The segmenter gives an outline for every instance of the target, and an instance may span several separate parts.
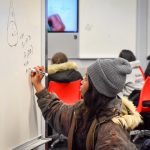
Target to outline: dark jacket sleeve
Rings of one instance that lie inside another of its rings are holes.
[[[42,112],[43,116],[48,123],[59,133],[61,133],[65,135],[66,137],[68,134],[68,133],[71,123],[73,115],[75,105],[67,105],[65,104],[61,101],[59,99],[56,95],[56,94],[48,92],[46,88],[38,93],[36,93],[36,95],[38,98],[37,103],[38,101],[38,105]]]
[[[150,76],[150,62],[149,62],[145,71],[145,77]]]

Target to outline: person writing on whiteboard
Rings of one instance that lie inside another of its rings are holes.
[[[81,83],[81,90],[83,98],[84,99],[73,105],[66,105],[59,99],[55,93],[49,93],[46,88],[42,85],[41,81],[43,77],[39,72],[44,71],[44,67],[35,66],[36,73],[31,71],[31,80],[37,92],[36,95],[38,98],[37,102],[42,112],[43,116],[48,123],[52,125],[56,131],[63,134],[68,137],[68,149],[71,150],[136,150],[136,146],[130,141],[128,132],[127,131],[137,126],[141,121],[140,115],[135,109],[131,102],[124,101],[124,106],[122,101],[117,97],[117,94],[122,91],[126,78],[127,74],[131,73],[131,69],[130,64],[126,60],[119,58],[113,59],[98,59],[91,65],[87,68],[87,72],[84,78]]]

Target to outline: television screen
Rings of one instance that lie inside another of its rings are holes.
[[[48,32],[78,32],[78,0],[48,0]]]

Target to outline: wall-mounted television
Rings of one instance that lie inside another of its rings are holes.
[[[48,28],[48,32],[78,32],[78,13],[79,7],[78,9],[79,4],[78,0],[47,0],[48,8],[47,7],[48,12],[47,14]]]

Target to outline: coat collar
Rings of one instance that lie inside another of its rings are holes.
[[[131,101],[130,101],[125,97],[123,97],[122,100],[122,104],[121,111],[120,115],[113,118],[112,119],[113,122],[120,125],[124,128],[128,130],[133,129],[139,125],[139,124],[143,122],[141,118],[142,118],[140,114],[136,111],[136,108]]]
[[[77,64],[74,62],[70,62],[72,61],[64,63],[58,64],[52,64],[48,66],[48,72],[49,74],[53,74],[59,71],[71,70],[72,69],[77,70]]]

